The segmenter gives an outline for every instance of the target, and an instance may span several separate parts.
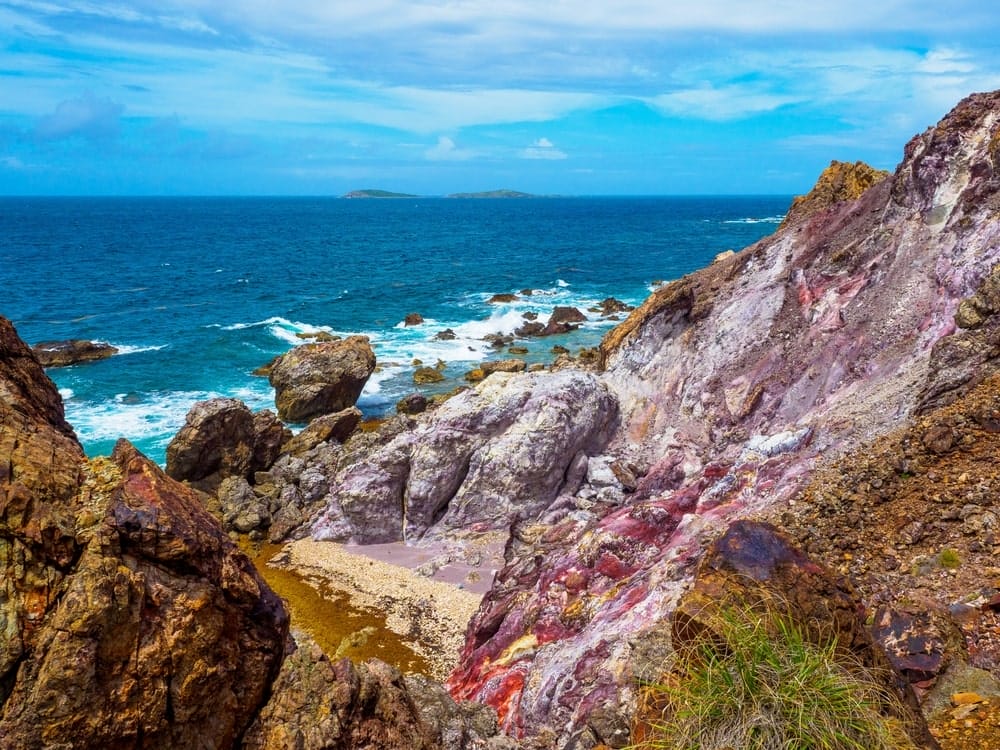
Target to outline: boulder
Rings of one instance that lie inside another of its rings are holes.
[[[444,340],[442,341],[455,340],[457,337],[457,335],[451,328],[447,328],[435,334],[434,339],[437,340]]]
[[[510,293],[496,293],[486,301],[491,304],[504,303],[510,303],[516,301],[518,298],[516,294]]]
[[[354,405],[375,367],[375,356],[367,338],[363,336],[352,336],[340,341],[301,345],[281,356],[272,366],[269,379],[276,392],[275,398],[279,417],[286,422],[306,422],[320,415],[340,411]]]
[[[590,373],[568,370],[561,373],[516,374],[497,372],[475,388],[462,392],[440,405],[414,429],[406,429],[389,441],[343,463],[331,481],[326,506],[311,528],[316,538],[353,539],[363,543],[419,539],[428,534],[443,536],[470,529],[507,531],[514,519],[535,517],[555,500],[566,481],[567,468],[578,452],[594,452],[606,440],[618,411],[613,394]]]
[[[351,407],[336,413],[325,415],[315,418],[299,433],[287,441],[281,448],[281,452],[296,455],[307,452],[319,444],[334,440],[342,444],[351,435],[360,423],[363,415],[357,407]]]
[[[445,376],[436,368],[427,366],[417,367],[413,374],[413,381],[417,384],[427,384],[439,382],[445,380]]]
[[[254,472],[266,469],[277,456],[277,448],[291,434],[268,410],[255,416],[243,402],[228,398],[217,398],[195,404],[187,414],[184,425],[166,448],[166,473],[179,481],[189,481],[205,491],[213,491],[226,476],[250,477]]]
[[[557,306],[553,310],[541,334],[539,335],[552,335],[566,333],[579,328],[576,324],[587,320],[586,316],[576,308],[567,306]]]
[[[424,322],[423,316],[418,313],[410,313],[405,316],[404,321],[404,326],[413,326],[421,324]]]
[[[35,345],[32,350],[43,367],[59,367],[109,358],[119,352],[118,348],[107,343],[84,340],[67,340],[65,341],[56,341],[42,342]]]
[[[515,329],[514,334],[520,337],[530,337],[543,335],[545,329],[545,325],[534,320],[531,320]]]
[[[479,367],[486,376],[490,375],[496,372],[501,372],[512,373],[525,371],[527,366],[524,360],[518,359],[507,359],[503,360],[488,361],[481,363]]]
[[[429,401],[423,394],[417,393],[412,393],[399,400],[396,405],[396,412],[400,414],[413,415],[426,411]]]

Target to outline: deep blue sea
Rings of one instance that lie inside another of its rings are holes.
[[[127,437],[156,461],[163,462],[166,447],[194,402],[223,394],[243,399],[255,410],[274,405],[268,381],[250,372],[300,342],[297,332],[322,330],[338,334],[362,333],[372,338],[380,369],[369,382],[358,405],[372,417],[392,409],[397,399],[414,390],[412,360],[447,363],[446,374],[455,379],[492,352],[481,337],[492,332],[510,333],[531,310],[543,321],[555,305],[573,305],[583,310],[609,295],[638,305],[658,280],[671,280],[709,263],[721,250],[741,248],[774,231],[791,198],[768,197],[474,199],[196,198],[0,198],[0,314],[11,319],[27,342],[76,338],[110,342],[122,350],[110,360],[48,371],[64,397],[68,418],[90,455],[107,454],[118,437]],[[596,343],[613,322],[593,321],[568,336],[529,340],[529,360],[549,361],[554,343],[575,348]],[[487,304],[490,295],[529,288],[536,292],[510,305]],[[425,317],[422,326],[402,327],[403,316],[414,311]],[[449,326],[460,336],[454,341],[433,341],[434,334]]]

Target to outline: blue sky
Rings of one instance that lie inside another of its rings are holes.
[[[906,139],[934,123],[967,93],[1000,88],[1000,11],[984,0],[924,2],[885,0],[670,1],[666,0],[351,0],[164,0],[135,2],[92,0],[0,0],[0,194],[193,194],[334,195],[366,186],[428,195],[499,188],[562,194],[708,194],[805,192],[830,159],[861,160],[891,170],[900,159]]]

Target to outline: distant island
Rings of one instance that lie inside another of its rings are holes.
[[[389,198],[416,198],[421,196],[412,194],[400,193],[374,189],[363,189],[348,192],[341,197],[346,198],[376,198],[380,199]]]
[[[479,192],[463,192],[446,195],[445,198],[462,199],[499,199],[534,198],[541,197],[530,193],[506,189],[499,189]],[[410,198],[429,197],[412,194],[394,192],[378,189],[362,189],[349,191],[340,197],[345,198],[372,198],[377,199]]]
[[[468,192],[449,194],[447,198],[469,199],[496,198],[531,198],[538,197],[532,194],[513,190],[503,189],[494,190],[479,192]]]

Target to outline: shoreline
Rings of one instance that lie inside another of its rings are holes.
[[[472,591],[454,578],[459,574],[470,575],[478,566],[445,564],[430,577],[417,573],[413,567],[434,563],[434,549],[408,547],[402,543],[351,547],[335,542],[304,539],[285,544],[266,565],[270,568],[292,572],[325,597],[331,592],[347,599],[351,607],[384,617],[384,627],[393,633],[425,663],[427,676],[443,681],[456,665],[469,622],[477,610],[493,576],[481,576]],[[311,631],[310,623],[299,623],[304,630]],[[377,629],[368,636],[377,643]]]

